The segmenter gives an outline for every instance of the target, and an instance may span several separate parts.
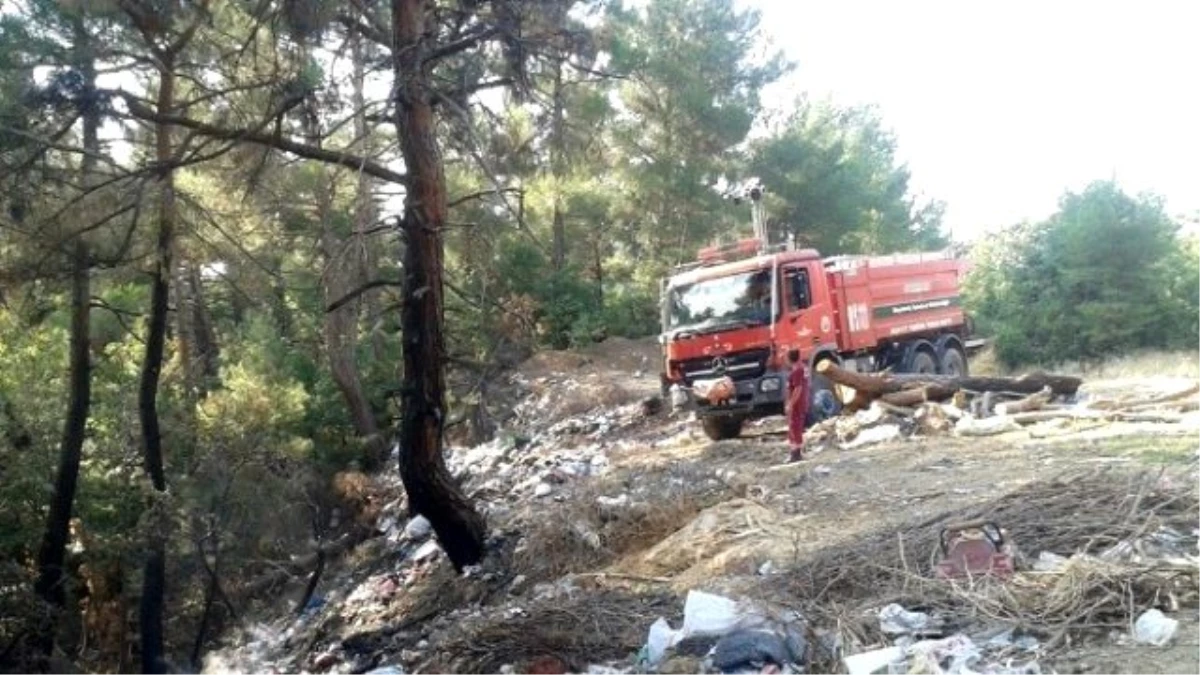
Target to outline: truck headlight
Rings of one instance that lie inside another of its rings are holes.
[[[776,377],[770,377],[762,380],[759,387],[761,392],[771,392],[778,391],[781,386],[780,378]]]

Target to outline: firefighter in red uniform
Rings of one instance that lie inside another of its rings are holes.
[[[808,415],[810,388],[808,368],[801,360],[799,351],[793,349],[788,352],[788,359],[791,369],[788,379],[786,409],[788,420],[788,437],[790,452],[789,462],[799,461],[803,459],[805,425]]]

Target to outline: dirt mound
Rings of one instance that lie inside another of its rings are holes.
[[[654,338],[629,339],[618,337],[614,337],[577,349],[539,352],[518,366],[518,372],[529,378],[572,375],[577,373],[604,372],[621,372],[632,376],[639,372],[656,375],[659,369],[661,354],[660,348]]]
[[[705,509],[687,524],[649,549],[626,558],[613,567],[619,572],[657,577],[672,577],[676,587],[689,588],[706,580],[732,573],[753,574],[759,563],[769,559],[792,539],[792,532],[780,514],[749,499],[738,498]]]

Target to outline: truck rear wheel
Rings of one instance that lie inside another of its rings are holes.
[[[744,422],[744,418],[739,416],[726,416],[710,416],[702,418],[701,423],[705,433],[711,440],[723,440],[735,438],[740,435]]]
[[[942,355],[940,366],[940,373],[946,375],[957,377],[963,377],[968,375],[968,368],[965,356],[960,348],[956,346],[948,346]]]
[[[909,372],[917,374],[936,374],[938,371],[938,365],[933,356],[926,351],[922,350],[913,354]]]

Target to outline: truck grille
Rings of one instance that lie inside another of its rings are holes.
[[[756,349],[712,357],[690,359],[679,362],[679,368],[687,385],[691,386],[694,380],[723,376],[727,375],[736,381],[761,377],[766,372],[766,366],[770,353],[770,349]]]

